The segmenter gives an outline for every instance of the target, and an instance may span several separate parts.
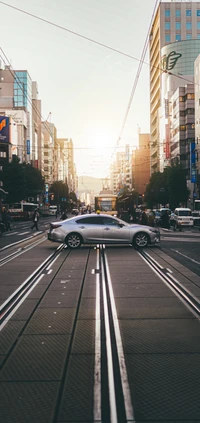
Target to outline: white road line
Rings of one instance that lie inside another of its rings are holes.
[[[40,281],[43,278],[44,274],[41,274],[31,287],[29,289],[25,295],[22,298],[18,304],[17,304],[9,315],[7,319],[0,325],[0,330],[4,329],[3,328],[8,322],[17,310],[29,295],[35,287]]]
[[[119,325],[114,297],[111,278],[106,253],[105,256],[107,274],[107,277],[109,290],[111,303],[111,307],[113,316],[115,335],[116,339],[117,351],[118,352],[120,372],[124,397],[124,401],[127,421],[135,421],[134,412],[131,397],[127,371],[122,341]]]
[[[107,361],[108,373],[108,382],[109,392],[110,414],[110,419],[111,423],[117,423],[118,421],[117,412],[116,397],[115,386],[114,377],[113,360],[112,353],[111,338],[109,320],[108,305],[108,301],[106,289],[105,276],[103,271],[102,279],[103,297],[104,316],[105,318],[105,322],[106,344]],[[103,267],[103,262],[102,264],[102,269]]]
[[[94,412],[93,410],[94,417],[94,421],[101,421],[101,331],[100,308],[100,286],[99,273],[97,273],[96,276],[96,310],[95,333],[95,356],[94,379]],[[97,249],[96,269],[100,270],[99,269],[99,249]]]
[[[12,232],[4,234],[4,236],[9,237],[7,236],[11,236],[15,234],[18,234],[18,232]]]
[[[16,235],[20,236],[30,233],[30,231],[26,231],[26,232],[19,233]]]
[[[195,263],[199,265],[200,265],[200,262],[197,261],[189,257],[188,256],[181,253],[177,250],[173,249],[170,249],[173,251],[182,256]]]

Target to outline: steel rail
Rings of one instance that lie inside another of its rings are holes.
[[[24,247],[18,248],[16,251],[1,259],[0,260],[0,267],[1,267],[9,262],[14,259],[25,253],[31,249],[38,245],[46,240],[46,236],[45,236]]]
[[[110,423],[125,423],[129,421],[135,421],[127,373],[125,359],[122,342],[116,308],[108,262],[104,247],[100,247],[101,257],[101,277],[103,301],[104,321],[106,338],[105,338],[107,358],[107,369],[108,389],[110,412]],[[102,422],[109,423],[104,420],[102,415]]]
[[[17,289],[12,294],[1,306],[0,309],[0,323],[1,321],[0,329],[4,329],[3,328],[5,325],[2,324],[9,319],[9,317],[14,309],[16,308],[18,304],[21,304],[22,300],[26,298],[27,294],[34,284],[36,284],[40,281],[43,276],[42,274],[47,267],[56,259],[65,246],[66,245],[62,244],[56,249],[56,251],[49,256]]]
[[[143,251],[138,251],[138,253],[148,264],[164,281],[176,294],[177,295],[183,300],[198,317],[200,316],[200,303],[198,298],[196,297],[187,289],[174,277],[169,269],[165,268],[164,268],[151,257],[147,252]]]

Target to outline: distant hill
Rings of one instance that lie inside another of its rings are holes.
[[[78,179],[78,191],[79,193],[84,192],[94,192],[94,194],[99,194],[99,193],[102,189],[102,179],[88,176],[79,176]]]

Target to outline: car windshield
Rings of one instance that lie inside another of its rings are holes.
[[[192,215],[190,210],[180,210],[178,214],[180,215],[178,216],[191,216]]]

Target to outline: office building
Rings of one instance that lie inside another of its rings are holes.
[[[174,68],[179,51],[175,50],[171,50],[171,56],[167,55],[162,58],[162,48],[168,44],[170,48],[171,43],[179,42],[183,40],[200,40],[200,2],[185,2],[179,1],[173,2],[169,2],[162,1],[158,6],[154,16],[150,32],[149,46],[150,52],[150,170],[151,174],[156,171],[162,170],[162,167],[160,163],[160,157],[162,157],[162,148],[160,149],[160,139],[162,135],[160,132],[160,111],[161,103],[162,81],[161,75],[163,74],[162,68],[164,64],[164,72],[174,72]],[[175,49],[179,49],[177,45]]]

